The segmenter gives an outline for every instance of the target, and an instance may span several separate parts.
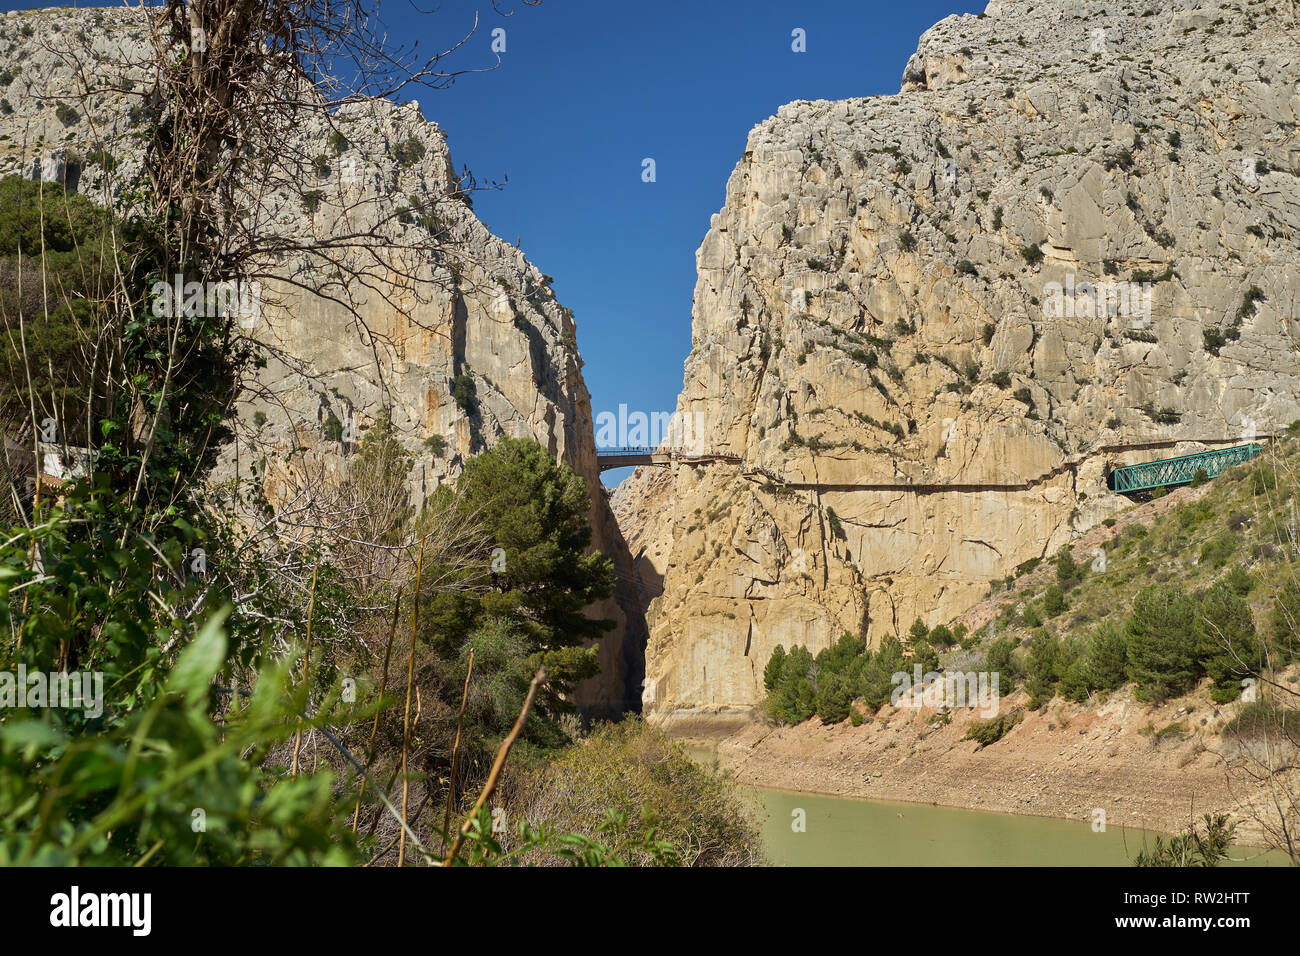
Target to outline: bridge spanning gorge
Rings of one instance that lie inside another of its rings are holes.
[[[742,462],[742,457],[729,452],[716,450],[700,452],[689,452],[678,449],[662,449],[645,446],[626,446],[628,447],[597,448],[597,459],[600,472],[616,468],[646,465],[669,466],[675,461],[694,463],[713,461]]]
[[[1229,467],[1254,459],[1262,452],[1263,446],[1256,442],[1219,438],[1215,439],[1163,439],[1099,447],[1079,457],[1070,459],[1043,475],[1020,482],[996,484],[889,482],[845,485],[789,480],[758,464],[748,463],[740,456],[728,451],[687,452],[680,449],[641,447],[599,448],[597,457],[600,470],[647,465],[669,467],[676,461],[691,464],[718,461],[738,463],[746,476],[765,479],[792,489],[911,491],[921,493],[961,491],[965,492],[1025,490],[1066,470],[1077,468],[1083,460],[1098,455],[1172,447],[1185,442],[1208,445],[1229,445],[1200,452],[1115,468],[1107,472],[1108,490],[1125,495],[1191,483],[1201,471],[1208,478],[1216,477]],[[1276,436],[1260,435],[1265,440]]]

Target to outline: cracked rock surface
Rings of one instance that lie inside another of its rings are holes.
[[[1105,488],[1108,468],[1224,445],[1278,431],[1299,416],[1295,315],[1300,286],[1300,26],[1290,5],[1241,2],[994,0],[982,15],[950,16],[926,32],[906,66],[899,95],[788,104],[752,130],[697,255],[692,344],[676,411],[706,423],[705,445],[745,460],[642,468],[618,489],[613,503],[636,560],[651,634],[645,657],[655,719],[702,726],[744,720],[763,696],[762,669],[775,645],[806,645],[816,653],[847,631],[872,638],[951,620],[1024,560],[1053,552],[1128,503]]]
[[[491,234],[464,200],[441,127],[425,120],[418,104],[369,99],[345,104],[331,119],[348,143],[343,151],[331,147],[331,128],[320,111],[304,110],[302,122],[285,131],[285,154],[324,158],[299,170],[303,183],[319,196],[312,211],[290,190],[260,196],[257,218],[263,234],[326,237],[378,231],[398,249],[426,250],[429,229],[444,229],[458,251],[454,259],[411,263],[417,287],[410,291],[400,276],[377,276],[375,290],[350,288],[361,322],[337,299],[344,293],[311,257],[283,258],[263,292],[263,316],[251,333],[268,347],[271,357],[239,404],[239,440],[229,448],[214,478],[258,477],[274,501],[287,483],[288,453],[301,449],[315,466],[333,474],[382,411],[389,408],[399,439],[413,457],[410,493],[418,508],[440,483],[456,479],[467,457],[491,446],[503,435],[533,438],[586,479],[594,546],[614,558],[621,582],[614,596],[589,610],[618,624],[600,643],[601,674],[579,686],[577,697],[589,712],[619,716],[635,700],[640,686],[641,616],[630,582],[631,561],[599,480],[589,395],[582,376],[573,314],[557,301],[546,277],[516,247]],[[0,13],[0,65],[9,81],[0,90],[0,173],[61,180],[101,203],[115,203],[140,165],[130,114],[146,77],[123,66],[147,55],[147,30],[139,9],[54,9]],[[452,381],[466,375],[473,381],[476,403],[469,410],[452,399]],[[350,426],[351,444],[326,437],[330,420]],[[67,124],[56,113],[59,103],[75,104],[77,119]],[[442,435],[446,449],[437,454],[424,442]],[[407,160],[395,155],[404,143]]]

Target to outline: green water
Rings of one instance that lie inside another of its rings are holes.
[[[1094,832],[1087,822],[948,808],[919,804],[864,800],[768,790],[745,790],[765,817],[762,829],[765,851],[772,864],[790,866],[853,866],[876,865],[905,866],[1127,866],[1153,833],[1111,826],[1104,832]],[[1252,848],[1238,848],[1232,856],[1246,858],[1240,865],[1286,865],[1283,854],[1264,854]],[[794,831],[795,810],[804,810],[805,832]]]
[[[762,821],[763,846],[770,863],[785,866],[1129,866],[1134,856],[1157,835],[1149,831],[1111,826],[1103,832],[1094,832],[1089,822],[941,807],[929,805],[826,796],[757,788],[741,788]],[[1288,866],[1290,861],[1282,852],[1240,847],[1233,849],[1231,865]],[[716,765],[713,748],[696,744],[687,747],[693,759],[707,765]],[[795,830],[795,810],[802,810],[803,831]]]

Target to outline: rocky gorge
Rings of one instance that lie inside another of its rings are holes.
[[[582,375],[574,318],[520,249],[491,234],[474,215],[469,194],[453,165],[442,128],[425,120],[418,103],[359,97],[330,117],[307,109],[284,154],[319,158],[289,172],[313,187],[300,204],[293,182],[261,199],[261,232],[319,240],[380,232],[393,247],[421,260],[435,230],[457,251],[437,261],[416,261],[399,273],[374,269],[349,287],[310,254],[284,256],[268,265],[257,314],[243,323],[268,357],[238,405],[237,441],[225,452],[217,479],[248,478],[261,483],[272,500],[285,500],[303,482],[305,471],[330,481],[381,414],[390,415],[397,438],[412,457],[410,499],[418,509],[442,482],[454,481],[467,457],[488,448],[501,436],[533,438],[583,478],[589,491],[593,546],[613,558],[621,582],[614,596],[589,611],[617,623],[600,644],[601,673],[579,687],[579,703],[592,715],[618,716],[638,702],[644,640],[629,556],[599,480],[590,399]],[[141,162],[131,132],[140,64],[149,50],[150,25],[140,8],[48,9],[0,14],[8,82],[0,91],[7,108],[0,117],[0,172],[63,182],[102,203],[116,202]]]
[[[995,753],[980,788],[953,796],[972,762],[949,757],[964,726],[916,739],[900,717],[878,742],[861,729],[802,727],[770,734],[762,724],[763,669],[776,645],[822,650],[846,632],[872,642],[964,616],[1019,565],[1054,554],[1130,505],[1106,484],[1114,467],[1279,433],[1300,416],[1295,313],[1300,286],[1300,34],[1293,9],[1261,2],[991,2],[982,14],[949,17],[924,33],[894,96],[790,103],[751,130],[698,252],[691,346],[676,415],[702,427],[707,457],[673,456],[639,469],[611,495],[603,487],[575,320],[528,257],[479,222],[441,130],[416,104],[364,99],[294,130],[294,152],[317,158],[292,172],[314,187],[309,205],[272,192],[260,201],[268,233],[333,238],[377,229],[413,256],[407,272],[346,290],[309,254],[269,263],[262,311],[248,328],[269,356],[241,403],[237,434],[218,475],[256,479],[272,498],[291,496],[301,463],[335,476],[364,434],[386,414],[413,462],[408,485],[416,507],[501,436],[532,437],[586,480],[595,547],[614,559],[619,588],[590,614],[617,621],[600,646],[601,673],[578,689],[587,715],[613,718],[636,708],[680,735],[722,736],[745,782],[806,786],[1063,814],[1089,807],[1087,772],[1039,805],[1002,785],[1016,763]],[[107,204],[133,169],[128,61],[148,36],[138,10],[12,12],[1,17],[8,82],[0,85],[0,173],[59,181]],[[1101,716],[1074,711],[1032,719],[1045,767],[1070,721],[1089,742],[1083,761],[1125,755],[1116,788],[1138,787],[1145,760],[1127,696]],[[1134,822],[1172,829],[1176,799],[1134,811]],[[431,233],[453,238],[460,255],[437,260],[414,255]],[[1160,780],[1178,781],[1192,744],[1163,758]],[[910,765],[882,753],[891,740],[907,743]],[[75,116],[54,104],[83,87]],[[865,762],[841,773],[851,751]]]
[[[920,619],[930,626],[954,619],[1020,563],[1050,555],[1129,503],[1106,488],[1113,467],[1272,434],[1297,417],[1296,307],[1300,251],[1300,46],[1294,11],[1260,3],[997,2],[978,15],[950,16],[924,34],[895,96],[788,104],[752,130],[697,256],[692,343],[676,413],[706,422],[707,444],[735,459],[642,468],[619,488],[613,501],[647,598],[646,707],[652,718],[689,733],[722,732],[748,723],[763,695],[762,668],[776,645],[823,649],[845,632],[878,641]]]

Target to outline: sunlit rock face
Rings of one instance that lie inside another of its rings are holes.
[[[635,556],[648,606],[647,708],[659,721],[708,724],[744,719],[763,695],[762,669],[775,645],[823,648],[846,631],[879,640],[921,618],[932,626],[966,609],[1020,562],[1048,554],[1128,502],[1106,491],[1107,468],[1265,435],[1297,419],[1296,301],[1300,293],[1300,24],[1277,4],[1035,2],[992,2],[983,16],[952,16],[928,30],[906,66],[900,95],[789,104],[752,130],[697,255],[692,345],[677,411],[707,421],[707,443],[744,460],[641,469],[617,491],[614,507]]]
[[[291,482],[289,454],[297,449],[326,474],[335,473],[384,410],[389,410],[400,440],[413,457],[411,496],[417,507],[442,483],[455,480],[467,457],[491,447],[502,435],[534,438],[584,478],[591,500],[592,545],[614,558],[620,581],[615,595],[588,612],[617,622],[599,646],[601,673],[578,688],[577,701],[591,714],[616,715],[639,706],[644,628],[632,581],[630,558],[599,480],[589,395],[582,376],[573,314],[556,300],[546,277],[514,246],[489,233],[463,196],[441,128],[425,120],[419,104],[367,100],[345,105],[328,123],[321,112],[304,111],[302,123],[284,131],[284,154],[315,158],[291,172],[317,198],[309,209],[299,191],[273,190],[259,198],[258,228],[266,233],[326,238],[377,230],[397,249],[398,274],[371,274],[372,283],[341,283],[321,261],[308,255],[278,261],[261,289],[258,313],[247,322],[248,332],[268,346],[271,357],[239,404],[239,440],[229,448],[215,477],[256,476],[274,497]],[[0,14],[0,66],[14,75],[0,93],[9,106],[0,116],[0,172],[63,181],[101,202],[116,202],[141,163],[131,133],[134,89],[146,78],[123,65],[147,55],[147,29],[139,9],[60,9]],[[445,234],[456,251],[428,261],[424,251],[433,228]],[[474,401],[470,407],[453,399],[453,380],[460,376],[473,382]],[[82,88],[79,75],[100,91],[81,101],[67,95]],[[77,118],[56,115],[60,98],[76,105]],[[425,441],[442,435],[442,449]]]

